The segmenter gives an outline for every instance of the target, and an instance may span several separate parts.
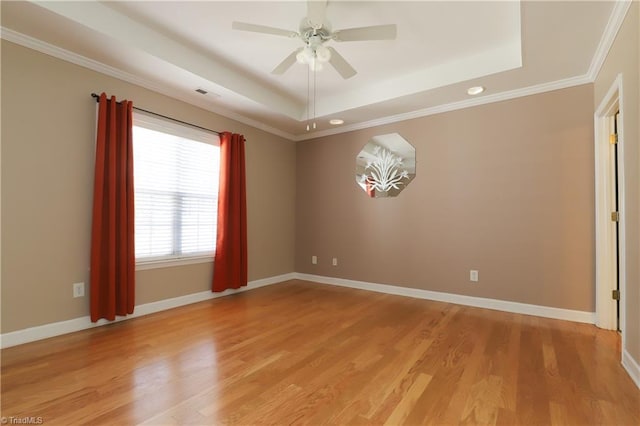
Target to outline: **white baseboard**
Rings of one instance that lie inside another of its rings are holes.
[[[88,316],[73,319],[29,328],[7,333],[0,335],[0,348],[5,348],[52,337],[134,318],[194,303],[246,291],[297,278],[294,273],[281,275],[249,282],[247,286],[236,290],[232,289],[217,293],[206,291],[154,302],[136,306],[134,313],[125,317],[117,317],[115,321],[110,321],[102,319],[93,324]]]
[[[306,280],[322,284],[328,284],[390,294],[504,311],[509,312],[577,322],[595,324],[595,313],[535,305],[425,290],[374,283],[299,273],[289,273],[281,275],[249,282],[247,286],[237,290],[228,290],[218,293],[206,291],[136,306],[134,313],[125,317],[118,317],[115,321],[122,321],[198,302],[228,295],[294,279]],[[101,320],[93,324],[88,316],[75,319],[37,326],[0,335],[0,348],[4,348],[112,323],[114,321]],[[635,362],[631,357],[627,363],[632,367],[624,366],[629,371],[639,371]],[[634,379],[638,382],[635,378],[640,377],[637,373]]]
[[[591,312],[571,310],[530,304],[462,295],[389,285],[321,276],[299,273],[294,275],[298,279],[321,283],[390,294],[457,304],[516,313],[583,323],[595,324],[595,313]]]
[[[640,366],[632,356],[625,350],[623,350],[622,357],[622,364],[625,369],[638,388],[640,389]]]

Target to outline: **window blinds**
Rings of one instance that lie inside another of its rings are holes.
[[[215,134],[137,113],[134,117],[133,140],[135,204],[135,236],[136,256],[137,260],[155,260],[212,254],[215,250],[217,217],[217,204],[219,169],[219,137]]]

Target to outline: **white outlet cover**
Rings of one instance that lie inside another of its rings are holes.
[[[80,297],[84,297],[85,293],[85,285],[82,281],[81,283],[74,283],[73,286],[73,297],[75,298]]]

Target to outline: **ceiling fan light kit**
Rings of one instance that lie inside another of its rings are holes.
[[[306,47],[296,54],[296,58],[297,62],[303,64],[308,64],[312,71],[318,71],[322,69],[322,64],[328,62],[331,57],[331,52],[324,46],[321,45],[316,48],[309,46]]]

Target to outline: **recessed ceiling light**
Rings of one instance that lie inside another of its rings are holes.
[[[344,123],[344,120],[340,119],[332,119],[328,122],[332,125],[340,125]]]
[[[482,93],[485,89],[484,87],[480,86],[476,86],[468,89],[467,92],[470,95],[476,95]]]

